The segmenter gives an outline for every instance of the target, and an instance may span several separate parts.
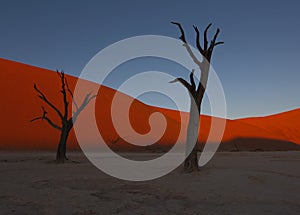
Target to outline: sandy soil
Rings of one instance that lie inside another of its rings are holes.
[[[300,152],[219,152],[199,173],[185,174],[179,168],[168,175],[159,179],[145,182],[131,182],[115,179],[101,172],[88,162],[81,153],[72,153],[68,156],[75,161],[59,165],[53,162],[54,153],[23,153],[1,152],[0,163],[0,214],[146,214],[244,214],[300,214]]]

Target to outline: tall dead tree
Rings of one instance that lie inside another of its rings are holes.
[[[190,80],[189,82],[182,78],[178,78],[169,83],[180,82],[188,91],[191,99],[190,114],[187,132],[186,147],[187,151],[191,151],[187,156],[184,163],[184,170],[187,172],[195,171],[198,170],[197,144],[199,124],[200,122],[201,105],[205,92],[208,79],[212,54],[215,46],[225,43],[223,42],[216,42],[217,38],[220,31],[219,27],[209,44],[207,37],[207,33],[212,24],[210,24],[204,29],[203,45],[201,45],[200,38],[200,33],[197,26],[193,26],[196,34],[196,46],[198,50],[202,56],[202,60],[198,59],[193,52],[188,42],[186,40],[184,30],[179,22],[170,22],[179,28],[181,34],[179,38],[183,43],[183,45],[194,62],[200,70],[201,76],[198,85],[196,85],[194,77],[194,69],[190,74]],[[196,144],[194,141],[196,138]]]
[[[96,95],[92,95],[89,92],[85,97],[81,105],[78,105],[74,99],[73,94],[69,87],[67,80],[63,71],[56,71],[61,80],[61,89],[63,104],[63,111],[61,111],[51,102],[49,100],[43,92],[38,88],[36,84],[34,84],[34,88],[37,92],[39,98],[47,104],[50,108],[54,110],[60,119],[61,120],[60,125],[52,121],[47,115],[46,109],[42,105],[43,114],[39,117],[32,119],[31,122],[38,120],[45,120],[54,128],[60,131],[60,139],[57,147],[56,160],[57,162],[62,163],[66,160],[69,160],[66,156],[66,145],[69,134],[73,126],[82,110],[87,106],[92,99],[96,97]],[[75,111],[69,117],[69,103],[67,94],[69,94],[75,107]]]

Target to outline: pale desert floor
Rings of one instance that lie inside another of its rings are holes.
[[[69,158],[78,162],[59,165],[53,162],[54,154],[42,152],[32,153],[26,152],[22,153],[0,152],[0,214],[118,214],[198,214],[231,214],[242,215],[247,214],[251,215],[258,214],[300,214],[300,152],[218,152],[211,161],[197,173],[183,174],[180,167],[171,173],[159,179],[143,182],[132,182],[116,179],[101,172],[85,159],[81,153],[70,153]]]

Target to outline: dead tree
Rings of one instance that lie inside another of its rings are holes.
[[[196,34],[196,46],[198,50],[202,56],[202,60],[200,60],[196,57],[191,48],[185,37],[185,33],[180,23],[174,22],[170,22],[179,28],[181,34],[179,38],[183,43],[183,45],[194,62],[200,70],[201,76],[199,81],[197,85],[196,85],[194,77],[194,69],[190,74],[190,80],[189,82],[182,78],[178,78],[169,83],[179,82],[188,90],[190,97],[191,101],[189,123],[188,122],[186,145],[187,143],[187,151],[191,150],[190,154],[188,154],[185,160],[184,165],[184,170],[187,172],[195,171],[198,170],[197,143],[193,142],[195,138],[191,138],[191,136],[198,136],[198,132],[200,120],[201,106],[202,102],[205,92],[208,79],[212,54],[215,46],[225,43],[223,42],[216,42],[217,38],[220,31],[218,28],[212,39],[209,44],[207,37],[207,33],[212,24],[210,24],[205,28],[204,32],[203,45],[201,45],[200,40],[200,33],[197,26],[193,26]],[[192,149],[188,147],[193,147]],[[196,116],[198,117],[191,117]]]
[[[117,137],[113,139],[109,139],[109,142],[112,144],[117,144],[121,138],[119,137]]]
[[[66,145],[69,134],[73,126],[82,110],[87,106],[92,99],[97,96],[90,93],[88,93],[85,97],[81,105],[78,105],[74,99],[73,94],[69,87],[67,80],[63,71],[56,71],[61,80],[61,89],[63,104],[63,111],[60,111],[46,96],[37,86],[38,85],[34,84],[34,88],[37,92],[39,98],[47,104],[50,108],[54,110],[60,119],[61,120],[60,125],[52,121],[47,115],[46,109],[42,105],[43,114],[39,117],[32,119],[31,122],[38,120],[44,120],[50,124],[54,128],[60,131],[60,139],[57,147],[56,160],[57,162],[62,163],[66,160],[69,160],[66,156]],[[67,94],[71,95],[72,102],[75,107],[75,111],[69,117],[69,103]]]

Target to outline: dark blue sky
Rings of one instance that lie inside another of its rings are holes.
[[[300,59],[300,27],[299,1],[231,1],[161,1],[154,0],[150,1],[132,0],[117,1],[113,0],[107,1],[13,1],[2,1],[0,9],[0,57],[51,69],[64,69],[67,73],[78,75],[86,64],[98,51],[115,42],[128,37],[147,34],[163,35],[177,38],[179,34],[178,29],[169,22],[174,20],[181,22],[185,28],[188,39],[194,45],[194,32],[191,25],[196,24],[201,30],[210,22],[214,23],[214,27],[221,27],[220,40],[226,41],[224,45],[216,48],[212,63],[222,82],[227,100],[229,118],[269,114],[300,107],[299,85],[300,75],[298,63]],[[113,80],[107,84],[114,86]]]

